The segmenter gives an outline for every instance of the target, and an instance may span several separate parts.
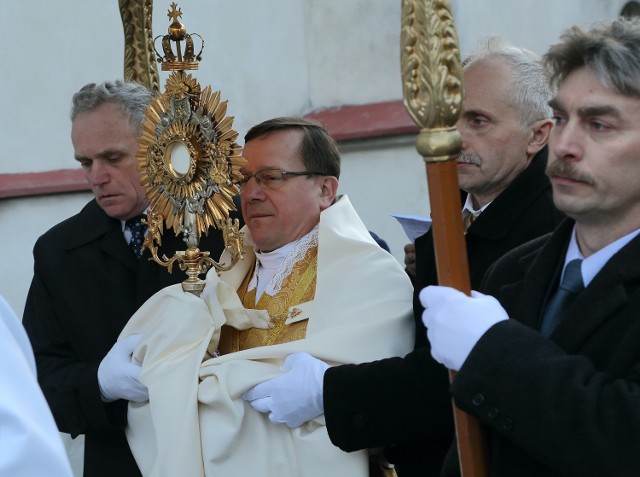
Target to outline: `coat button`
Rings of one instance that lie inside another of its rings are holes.
[[[484,402],[485,401],[485,397],[484,395],[479,393],[474,396],[472,400],[472,404],[477,407],[481,406]]]
[[[365,429],[366,425],[366,419],[364,415],[358,413],[351,416],[351,420],[352,424],[353,427],[358,430],[362,430]]]
[[[72,425],[73,426],[77,428],[80,426],[81,422],[80,417],[76,414],[74,414],[70,416],[70,422]]]
[[[494,420],[499,416],[499,409],[495,407],[493,407],[488,411],[487,416],[489,419]]]
[[[512,419],[508,418],[502,423],[502,427],[501,425],[503,431],[508,431],[512,430],[513,426],[513,422]]]

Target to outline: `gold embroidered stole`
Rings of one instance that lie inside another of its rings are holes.
[[[285,326],[285,322],[290,315],[289,308],[296,305],[310,301],[314,298],[315,294],[317,271],[317,246],[309,249],[303,258],[295,264],[290,274],[284,278],[281,288],[273,297],[264,292],[257,304],[255,303],[256,289],[246,291],[254,271],[248,273],[237,291],[239,297],[245,308],[265,310],[269,313],[273,327],[267,330],[255,328],[239,331],[227,326],[222,326],[219,351],[222,354],[258,347],[284,343],[302,339],[306,336],[307,320],[302,320]]]

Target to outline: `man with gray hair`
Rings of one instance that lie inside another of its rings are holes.
[[[573,26],[543,57],[558,92],[551,101],[555,125],[549,141],[550,154],[547,172],[552,184],[554,204],[569,217],[553,233],[517,248],[490,267],[479,292],[470,297],[448,287],[428,287],[419,295],[426,308],[423,317],[434,359],[458,372],[450,390],[457,404],[485,424],[490,448],[490,476],[638,476],[640,460],[640,218],[640,18],[603,23],[586,31]]]
[[[128,446],[123,429],[127,426],[127,401],[145,401],[148,389],[137,380],[140,370],[130,359],[137,337],[114,344],[123,327],[138,308],[155,292],[185,278],[178,273],[170,274],[163,268],[149,260],[148,250],[142,253],[140,247],[145,230],[140,218],[149,205],[137,166],[136,153],[146,106],[153,95],[144,87],[133,83],[114,81],[100,84],[88,84],[74,95],[71,114],[73,151],[95,197],[76,215],[55,226],[39,238],[34,248],[34,275],[27,299],[23,321],[33,347],[37,365],[39,382],[60,430],[73,436],[85,434],[84,476],[88,477],[103,476],[140,476],[139,471]],[[187,246],[169,230],[164,233],[160,254],[172,255]],[[224,244],[218,233],[202,240],[200,247],[216,256],[222,252]]]
[[[467,193],[461,220],[471,223],[466,235],[472,286],[477,288],[485,272],[492,263],[513,248],[552,230],[561,219],[561,214],[553,207],[549,182],[544,173],[547,156],[546,144],[552,127],[551,110],[548,105],[551,93],[546,74],[536,55],[526,50],[509,45],[497,38],[485,39],[464,64],[465,96],[462,113],[457,126],[462,138],[462,150],[458,162],[460,188]],[[256,399],[263,395],[271,395],[271,420],[293,424],[286,416],[311,418],[316,409],[310,403],[322,402],[329,435],[333,443],[346,451],[368,448],[384,447],[386,456],[394,463],[399,476],[437,476],[453,437],[452,415],[446,370],[430,357],[421,318],[423,309],[416,294],[414,298],[414,313],[416,321],[416,350],[403,358],[392,358],[370,363],[332,367],[311,381],[320,383],[315,389],[300,389],[297,396],[292,396],[288,374],[259,385],[246,396]],[[438,282],[432,236],[429,232],[416,241],[417,261],[416,290]],[[315,369],[310,361],[304,361],[310,373]]]
[[[462,212],[469,265],[471,286],[477,288],[490,265],[513,248],[554,229],[563,217],[552,204],[550,184],[544,173],[548,152],[546,145],[552,126],[551,109],[548,104],[552,94],[547,75],[537,55],[527,50],[510,45],[500,38],[491,37],[481,41],[476,49],[464,62],[465,98],[460,118],[457,124],[463,142],[457,168],[460,188],[466,195]],[[416,348],[426,345],[424,329],[420,318],[423,310],[418,298],[418,292],[427,285],[438,284],[432,232],[428,233],[416,240],[416,270],[414,303],[417,331]]]

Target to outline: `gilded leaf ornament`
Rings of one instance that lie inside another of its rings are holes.
[[[463,99],[462,69],[458,47],[458,42],[452,15],[446,2],[435,0],[402,0],[401,58],[405,105],[414,122],[422,128],[448,128],[455,124],[460,113]]]
[[[159,90],[159,79],[156,65],[152,34],[152,0],[119,0],[119,6],[124,33],[124,79],[145,85],[154,92]]]

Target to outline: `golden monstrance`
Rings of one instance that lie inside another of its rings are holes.
[[[213,92],[209,85],[202,90],[197,80],[185,71],[198,69],[205,41],[196,33],[187,33],[185,26],[177,20],[183,16],[175,1],[167,14],[171,22],[167,35],[155,37],[154,43],[161,38],[163,56],[153,47],[163,71],[171,71],[165,85],[165,91],[152,100],[147,109],[137,152],[138,170],[143,175],[142,183],[146,188],[150,204],[147,216],[148,231],[143,246],[151,251],[153,259],[171,272],[175,262],[189,277],[182,283],[183,290],[198,295],[204,287],[204,281],[198,277],[213,266],[218,272],[229,270],[242,258],[242,234],[239,230],[239,220],[229,218],[229,213],[236,210],[232,198],[240,192],[237,183],[242,177],[240,169],[245,163],[241,148],[236,142],[238,133],[232,129],[234,117],[226,117],[227,101],[221,101],[220,91]],[[209,252],[198,250],[200,235],[207,234],[210,227],[222,230],[225,246],[231,257],[230,262],[221,264],[209,257]],[[187,247],[185,251],[179,251],[172,257],[158,257],[158,249],[165,228],[182,235]],[[199,52],[195,53],[194,36],[199,40]]]

